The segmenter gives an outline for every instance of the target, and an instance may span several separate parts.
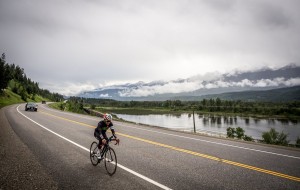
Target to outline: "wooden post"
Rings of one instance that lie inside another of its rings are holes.
[[[193,121],[194,129],[194,133],[196,133],[196,129],[195,122],[194,109],[193,111]]]

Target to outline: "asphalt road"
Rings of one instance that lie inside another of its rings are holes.
[[[92,117],[58,111],[48,108],[47,105],[39,104],[38,112],[24,111],[24,104],[6,107],[1,109],[1,130],[11,130],[10,134],[13,138],[1,138],[1,167],[7,170],[1,169],[0,174],[1,178],[0,189],[11,189],[12,185],[21,180],[20,183],[29,184],[38,189],[180,189],[294,189],[300,189],[300,153],[299,149],[276,147],[197,135],[178,132],[157,128],[114,121],[115,128],[121,141],[119,146],[112,145],[117,154],[119,164],[116,174],[111,177],[106,172],[103,163],[95,167],[89,161],[89,145],[94,141],[93,132],[100,118]],[[9,152],[13,152],[13,159],[9,157]],[[21,156],[27,151],[29,156]],[[15,152],[21,148],[20,154]],[[29,167],[20,167],[25,164]],[[19,141],[18,145],[13,141]]]

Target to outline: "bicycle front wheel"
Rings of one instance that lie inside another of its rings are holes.
[[[117,158],[115,152],[113,148],[109,147],[107,151],[105,153],[104,158],[105,162],[105,166],[106,170],[111,177],[114,173],[115,174],[117,167]]]
[[[98,149],[98,144],[97,142],[93,142],[90,147],[90,158],[92,165],[96,166],[99,162],[98,161],[97,154],[96,156]]]

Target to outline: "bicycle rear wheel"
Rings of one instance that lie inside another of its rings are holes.
[[[113,148],[109,147],[107,151],[105,153],[104,158],[105,162],[105,166],[106,170],[111,177],[114,173],[115,174],[117,167],[117,158],[115,152]]]
[[[96,166],[99,162],[98,161],[97,155],[96,154],[98,150],[98,144],[97,142],[93,142],[90,147],[90,158],[92,165]]]

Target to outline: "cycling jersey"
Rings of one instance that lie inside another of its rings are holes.
[[[107,123],[103,120],[99,122],[97,127],[95,128],[94,135],[101,143],[102,138],[103,139],[109,140],[108,139],[108,138],[106,134],[107,129],[109,129],[109,127],[111,131],[113,136],[116,138],[117,138],[115,134],[115,131],[113,127],[113,123],[111,121],[107,126]]]

